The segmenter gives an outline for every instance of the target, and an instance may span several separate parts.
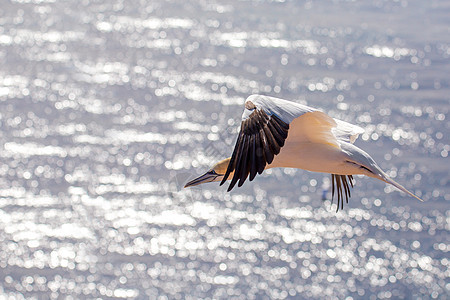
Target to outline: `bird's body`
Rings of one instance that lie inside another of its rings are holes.
[[[261,174],[265,169],[280,167],[287,167],[332,174],[333,195],[336,187],[339,208],[339,201],[342,208],[344,196],[347,201],[350,196],[349,184],[353,186],[352,175],[361,174],[381,180],[394,186],[414,197],[420,199],[387,176],[368,154],[352,144],[364,130],[358,126],[332,118],[326,114],[313,108],[293,102],[271,97],[259,95],[252,95],[246,99],[240,132],[232,156],[218,163],[206,174],[187,183],[186,187],[200,184],[205,182],[220,181],[222,185],[226,180],[231,179],[228,192],[237,184],[241,186],[248,176],[252,181],[257,174]]]
[[[358,174],[353,165],[346,166],[348,165],[344,163],[345,158],[345,154],[334,147],[326,144],[308,143],[300,143],[290,142],[288,138],[284,147],[280,151],[271,164],[267,165],[265,169],[280,167],[302,169],[315,172],[329,173],[343,175],[349,175]]]

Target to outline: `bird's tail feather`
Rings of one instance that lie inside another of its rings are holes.
[[[398,183],[392,179],[386,174],[383,171],[381,175],[383,181],[394,186],[400,190],[417,199],[423,202],[423,200],[414,194]]]
[[[343,142],[344,143],[340,143],[341,148],[348,154],[350,159],[348,161],[355,164],[360,166],[359,172],[369,177],[375,178],[385,182],[394,186],[398,189],[415,198],[423,202],[423,200],[389,177],[367,153],[361,149],[357,147],[352,144]]]

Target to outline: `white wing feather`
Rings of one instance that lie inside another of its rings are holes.
[[[329,144],[340,148],[338,140],[352,143],[357,139],[358,135],[365,131],[360,127],[337,119],[332,118],[316,109],[290,101],[272,97],[260,95],[250,95],[245,102],[249,101],[270,116],[274,114],[282,120],[290,125],[289,135],[292,139],[295,135],[295,140],[299,142],[306,141]],[[242,116],[242,120],[247,119],[254,110],[246,108]]]
[[[352,143],[353,144],[360,134],[364,133],[364,129],[356,125],[351,124],[337,119],[334,119],[338,125],[332,129],[333,134],[335,135],[338,140]]]
[[[286,123],[290,123],[296,118],[308,112],[316,111],[316,109],[303,105],[294,102],[272,97],[260,95],[251,95],[245,100],[252,103],[258,108],[262,109],[268,116],[275,114],[279,118]],[[249,109],[245,109],[241,119],[243,120],[247,119],[253,111]]]

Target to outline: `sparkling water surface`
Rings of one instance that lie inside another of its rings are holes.
[[[5,0],[0,7],[0,299],[119,299],[445,299],[450,296],[449,189],[450,5],[445,1],[374,0],[370,1],[205,1]],[[389,175],[426,201],[422,203],[376,180],[358,177],[349,204],[341,211],[321,196],[329,185],[329,175],[290,169],[273,169],[229,193],[215,183],[182,190],[184,182],[206,171],[216,161],[231,155],[245,98],[254,93],[281,97],[322,109],[332,116],[360,125],[366,131],[355,144],[370,153]]]

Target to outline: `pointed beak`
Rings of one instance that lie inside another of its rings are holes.
[[[219,177],[220,175],[215,172],[214,170],[211,170],[209,171],[203,175],[188,182],[184,187],[185,188],[198,185],[204,183],[216,181],[215,179]]]

